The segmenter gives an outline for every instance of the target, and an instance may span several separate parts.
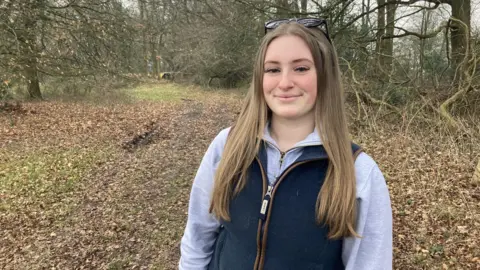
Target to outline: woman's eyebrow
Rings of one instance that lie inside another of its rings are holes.
[[[290,62],[293,63],[304,62],[304,61],[308,62],[313,63],[313,61],[307,58],[298,58],[300,59],[296,59]],[[266,63],[264,64],[280,64],[280,62],[278,61],[273,60],[269,60],[264,62]]]
[[[304,62],[305,61],[312,63],[313,63],[313,61],[307,58],[298,58],[300,59],[293,60],[292,63]]]

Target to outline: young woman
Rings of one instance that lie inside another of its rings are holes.
[[[260,46],[255,62],[252,83],[240,115],[233,126],[220,132],[210,145],[200,165],[191,191],[187,225],[181,243],[181,258],[178,267],[183,270],[198,269],[227,270],[262,269],[271,270],[294,269],[322,269],[383,270],[392,268],[392,217],[389,193],[383,176],[376,163],[356,145],[351,142],[348,134],[338,60],[323,19],[308,19],[274,20],[266,24],[266,34]]]

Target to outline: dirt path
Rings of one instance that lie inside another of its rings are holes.
[[[58,124],[59,119],[52,114],[48,104],[31,104],[26,106],[32,113],[18,117],[15,132],[9,132],[7,147],[27,149],[80,146],[97,151],[108,151],[107,156],[91,170],[87,171],[73,191],[42,203],[42,207],[36,204],[41,198],[25,206],[23,212],[20,198],[9,200],[10,204],[18,206],[17,211],[4,214],[0,223],[3,232],[0,264],[7,269],[42,269],[46,268],[67,269],[122,269],[126,268],[155,269],[174,269],[178,260],[178,240],[183,230],[188,202],[190,185],[204,151],[217,132],[230,124],[233,118],[232,108],[238,105],[215,101],[205,102],[187,100],[171,106],[146,103],[113,107],[108,112],[100,108],[69,104],[56,105],[57,110],[65,110],[74,106],[75,113],[68,114],[69,124]],[[143,131],[153,121],[159,126],[150,144],[140,146],[132,151],[123,150],[121,142]],[[86,124],[98,127],[93,134],[89,134],[88,129],[78,131]],[[34,136],[31,128],[42,130],[42,137]],[[41,129],[39,122],[53,128]],[[20,134],[32,134],[30,138]]]

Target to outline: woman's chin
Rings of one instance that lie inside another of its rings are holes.
[[[300,118],[301,116],[298,112],[294,111],[281,111],[283,112],[275,113],[276,117],[290,120],[294,120]]]

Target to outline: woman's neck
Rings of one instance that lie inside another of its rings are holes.
[[[314,121],[310,119],[290,120],[288,119],[272,117],[271,121],[270,130],[271,137],[275,140],[281,151],[284,152],[292,148],[294,145],[303,140],[310,134],[314,131],[315,125]]]

